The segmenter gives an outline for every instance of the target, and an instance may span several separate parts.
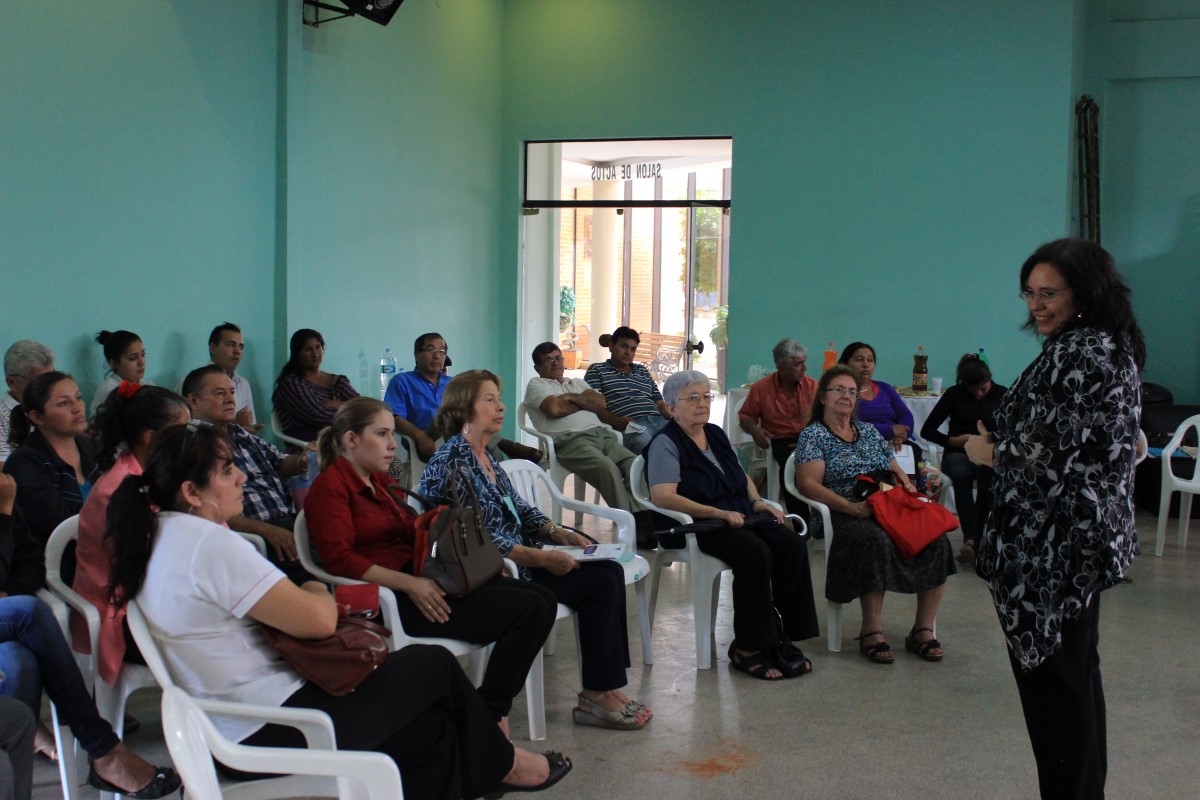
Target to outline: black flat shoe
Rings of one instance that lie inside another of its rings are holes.
[[[88,781],[89,785],[102,791],[111,792],[136,800],[156,800],[179,790],[182,784],[181,779],[175,770],[167,767],[156,767],[157,772],[152,780],[140,789],[132,792],[124,790],[110,783],[97,774],[93,766],[89,767]]]
[[[535,786],[513,786],[502,782],[500,787],[492,792],[482,795],[487,800],[493,800],[501,797],[510,792],[538,792],[549,788],[557,783],[571,771],[572,764],[569,758],[557,751],[546,751],[544,755],[549,765],[549,773],[546,780]]]

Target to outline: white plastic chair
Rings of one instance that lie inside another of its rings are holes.
[[[406,488],[415,489],[420,482],[426,463],[422,458],[418,447],[414,439],[401,433],[394,433],[397,444],[395,456],[405,463],[408,476],[408,484]]]
[[[642,640],[643,662],[647,665],[653,665],[653,656],[650,638],[651,634],[645,584],[645,579],[649,573],[649,562],[643,557],[636,554],[636,526],[632,514],[625,510],[585,503],[564,496],[540,467],[528,461],[510,460],[501,464],[520,496],[528,503],[545,511],[539,489],[544,489],[551,503],[556,503],[567,509],[617,523],[616,542],[625,544],[627,552],[634,553],[633,558],[621,563],[625,574],[625,584],[634,586]]]
[[[72,800],[76,795],[76,788],[83,783],[86,777],[85,767],[88,761],[80,755],[82,750],[68,727],[60,722],[57,706],[51,701],[51,725],[55,740],[55,747],[58,754],[58,771],[63,794],[63,800]],[[71,633],[69,624],[70,610],[64,600],[48,589],[43,587],[35,595],[49,607],[59,625],[65,639],[70,642]],[[88,674],[81,669],[86,684],[89,678]]]
[[[653,574],[649,606],[650,629],[652,634],[662,568],[672,563],[683,562],[690,564],[692,575],[692,601],[695,626],[696,660],[698,669],[711,669],[716,654],[715,625],[721,573],[732,568],[723,561],[700,551],[693,533],[686,533],[686,547],[679,549],[665,548],[660,544],[656,550],[652,566]],[[639,455],[632,464],[630,474],[633,495],[646,508],[662,514],[683,524],[689,524],[693,521],[689,515],[656,507],[650,500],[644,477],[645,457]]]
[[[770,449],[759,448],[751,435],[740,427],[738,412],[748,398],[748,394],[741,394],[732,402],[727,402],[725,411],[724,430],[736,452],[742,446],[748,444],[754,448],[754,455],[747,469],[748,473],[759,467],[765,467],[767,484],[766,491],[767,499],[776,503],[780,501],[778,466]]]
[[[164,712],[164,734],[177,770],[181,773],[189,796],[235,800],[267,800],[271,798],[319,796],[324,797],[338,796],[338,783],[330,778],[300,774],[303,770],[288,770],[294,773],[283,777],[234,783],[213,794],[201,792],[207,781],[202,779],[198,785],[193,785],[194,764],[189,764],[185,773],[184,760],[172,745],[172,738]],[[321,711],[203,700],[199,702],[221,716],[287,725],[301,730],[310,748],[333,750],[337,747],[330,718]],[[127,604],[126,617],[130,631],[150,671],[166,694],[173,691],[186,695],[178,685],[168,666],[148,621],[135,598]],[[300,756],[312,756],[311,751],[295,750]],[[229,766],[237,768],[237,764],[218,755]],[[212,762],[208,758],[206,769],[212,770]],[[213,773],[210,780],[215,784],[216,777]],[[253,771],[271,772],[264,769]]]
[[[1195,431],[1196,438],[1200,442],[1200,415],[1195,415],[1183,421],[1162,452],[1162,480],[1156,537],[1155,555],[1162,555],[1172,496],[1173,492],[1180,491],[1178,545],[1181,549],[1186,546],[1192,503],[1192,495],[1200,494],[1200,453],[1193,451],[1189,478],[1186,465],[1182,476],[1176,475],[1172,467],[1173,456],[1181,449],[1183,440],[1189,430]],[[1180,464],[1184,466],[1184,459],[1180,459]]]
[[[277,439],[286,443],[303,449],[307,447],[308,443],[300,439],[286,435],[283,431],[276,411],[272,409],[271,416],[271,428],[272,432]]]
[[[453,639],[413,637],[405,633],[399,614],[395,593],[386,587],[379,586],[379,594],[382,624],[391,630],[393,636],[389,641],[389,649],[395,651],[411,644],[437,645],[443,647],[456,656],[468,656],[470,669],[468,673],[475,686],[480,685],[483,677],[487,645],[480,645]],[[319,580],[336,585],[354,585],[366,582],[332,575],[317,565],[313,559],[305,512],[301,511],[296,520],[294,531],[296,547],[301,566]]]
[[[534,428],[529,420],[527,407],[523,403],[518,406],[518,424],[521,430],[532,436],[537,440],[540,450],[546,454],[547,464],[546,470],[555,486],[559,489],[559,495],[565,495],[566,491],[565,486],[567,477],[573,473],[557,461],[553,437]],[[585,501],[587,484],[583,478],[576,474],[574,495],[576,500],[580,502]],[[550,515],[555,522],[562,522],[562,510],[556,499]],[[576,524],[581,522],[577,511]],[[620,439],[620,433],[614,431]]]
[[[402,800],[403,794],[398,768],[393,760],[382,753],[335,750],[331,724],[325,716],[325,730],[315,726],[308,713],[294,720],[294,709],[277,708],[274,723],[300,727],[307,725],[312,734],[307,749],[252,747],[231,742],[217,731],[207,714],[242,717],[246,707],[234,703],[193,699],[176,686],[163,692],[162,717],[166,744],[190,796],[202,800],[220,800],[232,797],[262,796],[258,790],[268,790],[271,797],[286,796],[277,794],[276,779],[255,781],[221,789],[213,761],[214,757],[233,769],[257,773],[277,773],[310,780],[312,787],[304,789],[307,795],[374,800]]]
[[[825,504],[803,495],[796,486],[796,465],[794,459],[788,459],[785,468],[785,487],[789,493],[815,510],[821,515],[823,525],[825,550],[828,555],[834,534],[829,507]],[[840,652],[842,633],[842,610],[843,604],[827,600],[827,648],[833,652]]]
[[[98,610],[92,603],[81,596],[63,581],[61,575],[61,564],[64,552],[69,542],[76,540],[78,534],[79,516],[74,515],[61,522],[52,533],[46,548],[46,583],[50,590],[73,610],[83,616],[87,626],[91,655],[75,654],[86,684],[93,694],[95,705],[101,717],[110,723],[118,736],[123,738],[125,709],[129,695],[140,689],[157,687],[157,682],[146,667],[132,664],[123,664],[112,687],[98,677],[96,665],[100,622]],[[104,791],[103,797],[120,797]],[[82,760],[76,769],[84,768]]]
[[[477,644],[454,639],[410,636],[404,631],[394,593],[382,585],[379,590],[382,621],[393,633],[388,647],[394,651],[412,644],[434,645],[441,646],[455,656],[468,656],[468,675],[476,687],[482,683],[485,669],[485,659],[491,644]],[[544,678],[539,655],[527,676],[525,686],[531,740],[536,741],[545,739]],[[302,510],[296,519],[295,530],[296,546],[302,566],[317,579],[338,585],[351,585],[365,582],[331,575],[313,562],[305,514]],[[511,560],[505,559],[505,569],[511,577],[517,577],[517,568]],[[564,607],[560,605],[559,618]]]

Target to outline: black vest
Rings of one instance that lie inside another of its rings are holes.
[[[689,499],[727,511],[734,511],[747,515],[752,514],[752,506],[747,494],[747,477],[727,436],[720,427],[710,423],[703,426],[710,450],[722,468],[718,470],[674,420],[668,422],[657,435],[666,436],[674,442],[679,453],[680,479],[677,489],[678,494]]]

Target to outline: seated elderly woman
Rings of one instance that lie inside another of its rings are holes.
[[[630,665],[627,633],[624,574],[621,565],[609,560],[580,563],[563,551],[541,549],[541,544],[584,545],[591,543],[577,533],[558,526],[524,501],[486,447],[489,437],[500,431],[505,418],[498,377],[487,370],[472,370],[456,376],[446,387],[435,422],[447,440],[427,464],[418,492],[442,502],[449,502],[452,480],[461,496],[477,495],[486,527],[499,551],[519,565],[521,578],[551,589],[557,600],[576,611],[582,663],[582,688],[572,715],[577,724],[623,730],[641,729],[652,717],[650,709],[626,696],[621,690],[627,683],[626,670]]]
[[[729,649],[731,667],[762,680],[780,680],[810,673],[812,664],[792,642],[819,635],[806,543],[785,522],[781,510],[765,501],[743,469],[723,429],[709,422],[712,396],[708,377],[698,370],[672,373],[661,390],[673,417],[647,448],[647,480],[654,505],[688,514],[697,520],[717,520],[725,525],[694,534],[700,550],[729,564],[733,569],[734,640]]]
[[[414,576],[415,515],[390,494],[387,470],[396,449],[392,411],[381,400],[362,397],[346,402],[334,416],[331,426],[320,433],[318,448],[322,470],[310,489],[304,506],[312,541],[329,573],[383,585],[395,591],[404,631],[413,636],[458,639],[480,644],[494,643],[479,692],[506,734],[508,712],[555,621],[558,603],[550,589],[501,574],[464,597],[448,597],[432,579]]]
[[[942,645],[934,638],[933,629],[947,576],[955,572],[953,553],[948,538],[943,534],[911,559],[903,560],[886,532],[872,518],[871,505],[852,499],[857,476],[877,470],[891,470],[898,485],[914,488],[895,460],[893,450],[873,426],[855,419],[859,383],[853,369],[837,364],[820,378],[809,424],[799,436],[795,457],[797,487],[802,494],[829,506],[833,527],[827,560],[826,599],[844,604],[858,597],[862,611],[862,630],[857,638],[862,654],[874,663],[891,664],[895,658],[882,632],[882,613],[885,591],[917,594],[916,620],[905,640],[906,649],[931,662],[943,658]]]
[[[325,341],[318,331],[311,329],[299,329],[291,336],[289,344],[290,354],[277,379],[272,399],[283,434],[305,441],[314,441],[321,430],[330,423],[337,409],[346,401],[359,396],[346,376],[330,374],[321,370]]]
[[[399,767],[405,797],[451,800],[504,790],[545,788],[565,776],[571,762],[557,752],[542,757],[513,747],[449,652],[440,647],[413,645],[391,653],[352,693],[333,696],[294,671],[267,642],[261,627],[267,625],[304,640],[329,637],[337,627],[338,607],[325,585],[314,580],[298,587],[225,523],[241,512],[244,475],[235,465],[229,433],[215,426],[191,423],[163,429],[151,444],[144,473],[127,477],[113,495],[108,510],[109,530],[116,535],[111,596],[120,603],[136,596],[166,661],[187,693],[204,698],[321,710],[330,716],[339,749],[380,751],[391,757]],[[215,725],[227,738],[254,746],[304,747],[303,736],[291,727],[220,718]]]

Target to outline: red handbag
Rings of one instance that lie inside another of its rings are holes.
[[[353,692],[388,656],[387,640],[392,631],[382,626],[360,618],[341,616],[333,635],[322,639],[301,639],[266,625],[262,628],[268,642],[299,674],[333,696],[343,696]]]
[[[942,535],[957,528],[959,524],[957,518],[942,505],[928,501],[920,494],[897,487],[887,491],[878,491],[868,497],[866,502],[870,504],[875,519],[892,540],[903,559],[911,559]]]

